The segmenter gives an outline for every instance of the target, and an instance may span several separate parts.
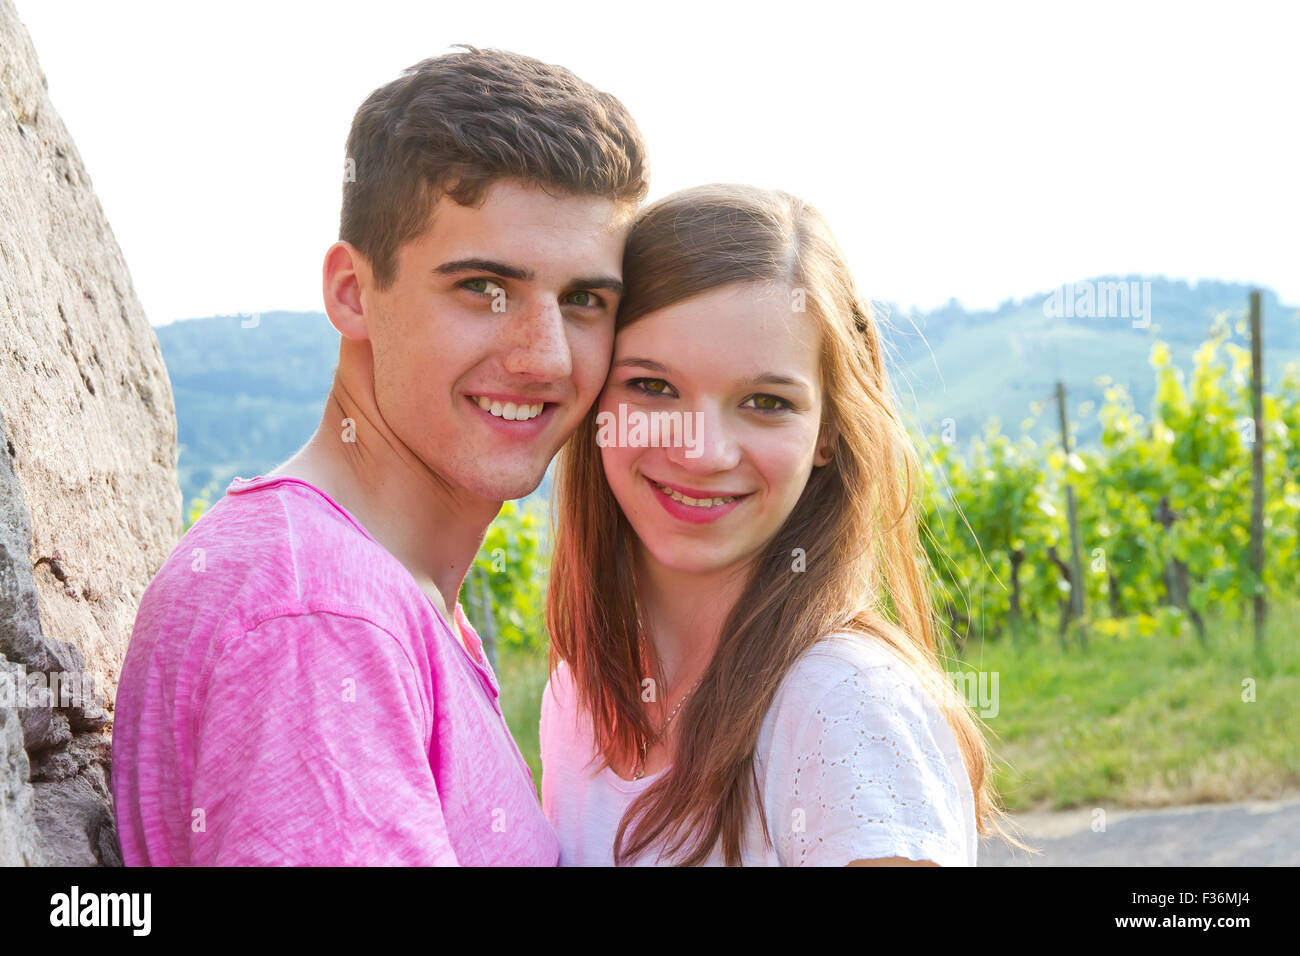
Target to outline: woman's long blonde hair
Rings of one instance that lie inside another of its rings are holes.
[[[670,768],[633,802],[620,824],[613,852],[620,865],[655,844],[685,866],[703,863],[720,841],[726,864],[739,864],[747,814],[755,806],[767,832],[756,776],[755,751],[760,727],[783,678],[800,655],[831,632],[850,631],[882,639],[923,680],[945,713],[969,774],[980,834],[1002,829],[985,738],[971,708],[944,673],[937,651],[924,553],[919,544],[917,499],[920,471],[914,446],[893,406],[877,325],[824,219],[813,207],[783,192],[736,185],[707,185],[678,192],[647,207],[638,217],[623,257],[626,291],[616,323],[619,330],[657,310],[732,283],[775,283],[789,288],[793,308],[819,325],[822,347],[823,423],[836,429],[831,463],[814,469],[795,508],[758,558],[742,594],[725,620],[716,651],[695,693],[678,715],[678,740]],[[640,696],[644,676],[630,543],[635,536],[606,480],[596,439],[595,406],[562,452],[558,469],[555,546],[546,606],[551,668],[567,661],[580,704],[590,717],[603,766],[626,766],[654,732]],[[791,572],[796,549],[803,549],[803,571]]]

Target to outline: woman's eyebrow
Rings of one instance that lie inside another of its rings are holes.
[[[761,385],[787,386],[812,391],[810,386],[803,378],[770,372],[737,381],[737,387],[751,387]],[[664,374],[670,374],[669,368],[657,361],[640,357],[627,357],[614,362],[612,367],[617,368],[634,366]]]
[[[654,371],[665,374],[669,374],[669,369],[661,363],[646,358],[632,357],[616,360],[612,366],[616,368],[634,366],[645,368]]]
[[[762,385],[768,385],[789,386],[808,389],[808,384],[803,379],[774,373],[766,373],[740,382],[741,386]]]

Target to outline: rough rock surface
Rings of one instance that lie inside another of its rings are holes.
[[[30,38],[10,0],[0,0],[0,670],[15,676],[0,685],[0,864],[120,864],[109,789],[111,708],[139,597],[182,532],[181,498],[176,476],[176,424],[171,388],[158,345],[76,148],[51,104]],[[91,683],[93,695],[43,702],[23,692],[32,675],[57,673],[76,692]]]

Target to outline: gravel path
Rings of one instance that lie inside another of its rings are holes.
[[[1197,805],[1147,810],[1105,810],[1105,832],[1093,832],[1093,808],[1064,811],[1013,814],[1013,821],[1023,828],[1021,841],[1042,851],[1041,855],[1031,856],[995,838],[981,840],[978,856],[978,866],[1231,866],[1254,865],[1300,866],[1300,797],[1292,799]]]

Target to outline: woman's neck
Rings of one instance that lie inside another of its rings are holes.
[[[643,623],[650,637],[653,669],[656,660],[663,680],[667,682],[664,694],[679,693],[704,674],[717,647],[723,624],[740,596],[747,578],[746,567],[735,566],[704,574],[680,571],[665,567],[640,548],[636,562],[638,597]]]

